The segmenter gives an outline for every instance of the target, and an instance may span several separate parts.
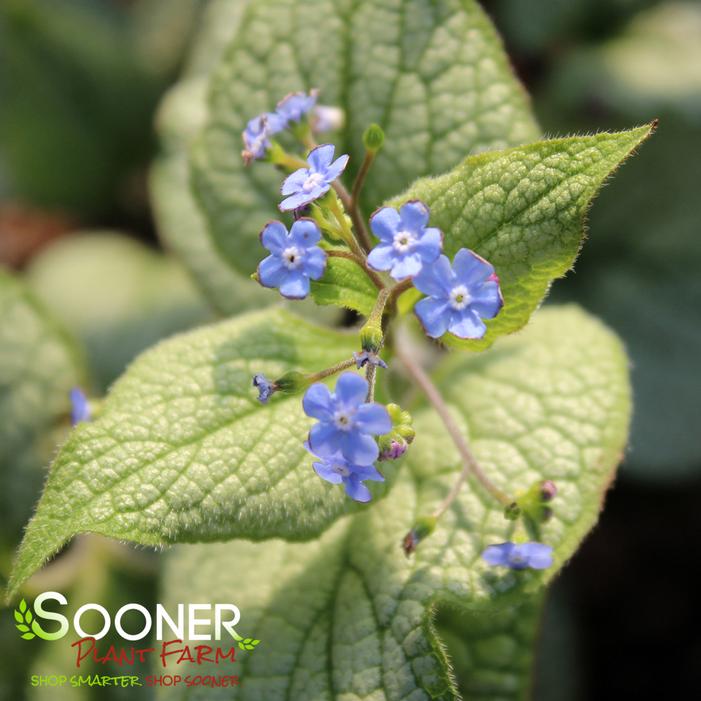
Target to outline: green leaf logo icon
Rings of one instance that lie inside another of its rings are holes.
[[[258,639],[246,638],[239,642],[239,648],[243,650],[253,650],[261,642]]]
[[[30,626],[33,620],[33,615],[31,610],[27,605],[25,599],[22,599],[19,604],[18,608],[14,610],[14,615],[16,623],[16,627],[20,632],[23,639],[29,640],[36,637],[36,633],[31,631]]]

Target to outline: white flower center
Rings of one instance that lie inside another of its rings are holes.
[[[349,469],[345,465],[339,464],[333,464],[331,469],[338,474],[343,477],[347,477],[351,474]]]
[[[292,246],[285,249],[282,254],[282,261],[286,268],[290,270],[294,270],[302,264],[303,258],[303,254],[296,246]]]
[[[405,253],[411,249],[416,240],[412,233],[404,230],[400,230],[394,235],[393,246],[398,252]]]
[[[467,289],[464,285],[459,285],[452,289],[449,296],[451,308],[459,311],[462,310],[469,305],[471,301],[471,297]]]
[[[323,175],[317,172],[315,172],[308,176],[303,185],[302,188],[305,193],[309,193],[323,182]]]
[[[352,412],[345,410],[340,410],[335,412],[334,417],[334,423],[337,428],[344,431],[349,431],[353,426],[353,417]]]

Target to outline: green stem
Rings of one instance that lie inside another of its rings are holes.
[[[463,468],[449,493],[432,514],[437,519],[448,509],[455,499],[468,476],[474,477],[484,488],[487,492],[504,506],[508,506],[514,501],[509,496],[494,485],[484,472],[473,454],[453,418],[441,394],[425,372],[403,348],[400,343],[395,348],[395,353],[416,383],[424,392],[445,426],[459,453],[463,464]]]
[[[356,364],[355,358],[351,357],[351,358],[340,362],[330,367],[313,374],[308,375],[307,378],[310,384],[318,381],[342,371]]]
[[[358,237],[358,240],[366,253],[372,249],[372,242],[364,220],[358,206],[339,179],[333,182],[333,188],[339,197],[344,207],[348,212]]]

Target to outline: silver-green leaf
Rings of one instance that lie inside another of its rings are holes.
[[[11,578],[10,587],[13,591],[76,533],[92,532],[149,545],[244,537],[254,539],[281,537],[296,540],[314,537],[340,516],[359,508],[343,492],[318,479],[311,466],[312,458],[302,446],[312,422],[303,413],[300,395],[275,395],[267,405],[260,404],[252,384],[253,373],[262,372],[272,380],[289,370],[316,370],[349,358],[358,345],[354,335],[322,328],[280,309],[269,309],[181,335],[161,343],[138,358],[110,392],[94,422],[79,424],[56,456],[34,519],[30,520]],[[386,487],[380,484],[374,495],[380,496]]]
[[[365,512],[337,523],[318,540],[306,544],[233,542],[225,545],[178,546],[167,555],[163,583],[166,604],[200,598],[236,602],[242,613],[240,628],[260,639],[266,650],[241,657],[238,668],[243,684],[223,698],[250,699],[297,698],[456,699],[459,693],[450,671],[452,654],[472,654],[458,666],[469,675],[460,683],[477,698],[522,699],[529,685],[532,647],[541,590],[567,561],[595,522],[626,442],[630,415],[630,391],[626,356],[619,341],[608,329],[576,307],[544,309],[522,334],[504,340],[488,355],[455,355],[436,373],[436,380],[484,469],[502,489],[513,492],[546,477],[555,480],[560,491],[552,504],[555,516],[542,527],[541,540],[554,546],[555,566],[545,572],[515,571],[488,567],[479,557],[484,546],[513,538],[514,526],[476,483],[468,483],[434,532],[408,560],[399,545],[416,516],[430,512],[448,492],[460,469],[457,455],[435,414],[426,407],[416,413],[417,437],[408,454],[408,461],[389,496]],[[447,606],[462,647],[441,638]],[[233,570],[256,573],[242,581],[229,575]],[[194,698],[191,692],[180,690],[178,698]],[[163,690],[160,696],[173,699],[173,691]],[[471,615],[472,626],[457,622]]]

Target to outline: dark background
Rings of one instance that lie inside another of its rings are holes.
[[[573,273],[553,287],[553,301],[575,300],[603,318],[623,336],[631,356],[636,408],[631,445],[598,525],[554,586],[545,616],[536,687],[537,699],[696,699],[701,675],[701,623],[698,604],[698,578],[691,574],[698,558],[697,536],[701,529],[701,417],[699,408],[701,336],[701,3],[646,0],[486,0],[483,4],[501,31],[515,70],[532,96],[544,133],[550,136],[633,126],[659,118],[658,132],[601,193],[590,213],[589,240]],[[158,148],[152,122],[160,98],[178,74],[204,3],[193,0],[1,0],[0,5],[0,263],[25,271],[50,242],[80,229],[111,229],[158,249],[146,188],[147,168]],[[145,337],[129,350],[133,354],[150,340]]]

